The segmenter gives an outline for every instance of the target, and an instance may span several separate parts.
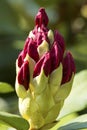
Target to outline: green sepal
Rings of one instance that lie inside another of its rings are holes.
[[[27,92],[23,85],[19,84],[17,80],[16,78],[16,80],[15,87],[17,95],[19,98],[25,98],[27,94]]]
[[[58,90],[60,86],[62,78],[62,64],[60,63],[59,67],[53,71],[50,75],[49,80],[49,84],[51,91],[52,95],[56,95],[55,94]]]
[[[46,77],[46,76],[43,69],[42,69],[40,74],[38,75],[40,76],[38,76],[33,79],[34,93],[37,94],[41,94],[44,90],[44,88],[45,90],[48,84],[48,77]]]
[[[36,102],[38,103],[39,107],[40,110],[44,117],[46,117],[48,112],[55,104],[54,100],[49,88],[48,89],[48,85],[46,88],[41,94],[37,95],[36,96]]]
[[[44,41],[39,45],[37,49],[40,57],[43,56],[44,53],[48,52],[49,48],[49,44],[46,40],[42,40]]]
[[[50,29],[48,32],[48,37],[50,41],[51,45],[53,43],[54,39],[54,34],[52,30]]]
[[[55,121],[58,116],[61,108],[61,102],[59,102],[56,104],[49,110],[45,119],[45,123],[48,124],[54,121],[54,119]]]
[[[38,105],[32,97],[27,97],[24,99],[19,99],[19,110],[22,116],[29,122],[30,126],[32,129],[35,128],[37,129],[38,128],[42,127],[44,124],[44,119],[39,109],[39,106]]]
[[[33,112],[32,115],[29,120],[30,128],[31,130],[35,129],[39,130],[39,127],[40,129],[43,125],[44,127],[45,121],[40,111],[35,111],[37,112]]]
[[[55,102],[58,102],[60,100],[64,100],[66,97],[67,99],[67,97],[69,94],[71,90],[74,77],[74,74],[72,74],[71,80],[68,82],[60,86],[59,90],[58,91],[55,96]]]

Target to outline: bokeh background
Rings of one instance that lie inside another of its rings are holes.
[[[40,7],[44,7],[49,17],[49,23],[48,27],[52,29],[53,30],[57,29],[64,36],[67,49],[71,50],[72,53],[75,60],[76,66],[76,71],[79,72],[80,70],[87,69],[87,0],[0,0],[0,81],[10,83],[14,88],[15,84],[15,74],[16,76],[15,67],[15,62],[18,55],[24,44],[24,42],[30,30],[32,30],[35,24],[34,22],[34,18]],[[9,110],[14,112],[17,108],[17,103],[15,95],[15,93],[13,93],[9,95],[11,96],[2,95],[0,96],[8,100],[10,105],[9,109]],[[8,110],[6,104],[2,103],[4,107],[4,105],[5,105],[4,109]],[[0,102],[4,102],[1,100],[0,98]],[[13,105],[13,109],[10,109],[12,107]]]

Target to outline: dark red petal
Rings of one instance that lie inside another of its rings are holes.
[[[62,62],[63,56],[63,52],[59,44],[55,41],[52,47],[50,52],[51,58],[51,72],[59,66],[60,62]]]
[[[39,75],[41,71],[41,67],[43,63],[45,57],[43,56],[36,64],[34,70],[33,77],[35,77]]]
[[[75,64],[72,56],[70,52],[67,52],[67,53],[63,60],[63,75],[62,84],[66,83],[66,82],[70,81],[73,71],[75,74]]]
[[[24,51],[21,51],[18,57],[18,67],[21,67],[23,63],[23,62],[24,58],[23,60],[24,55],[23,57],[24,53]]]
[[[30,39],[28,37],[25,42],[24,48],[20,53],[18,57],[18,67],[21,67],[23,63],[25,57],[27,53],[27,50],[29,42]]]
[[[41,30],[40,31],[35,32],[34,36],[35,34],[34,42],[36,43],[37,47],[42,43],[42,41],[46,40],[48,43],[49,44],[50,43],[48,37],[47,38],[48,31],[45,32],[43,29],[39,29]],[[36,28],[35,27],[35,29],[36,29]]]
[[[51,72],[58,67],[59,63],[59,49],[57,44],[56,41],[53,45],[53,46],[50,52],[51,62]]]
[[[42,42],[42,37],[43,37],[41,32],[39,32],[34,36],[36,37],[35,40],[37,44],[38,47]]]
[[[25,61],[21,67],[18,73],[18,83],[24,86],[27,91],[29,87],[29,78],[30,80],[29,71],[29,65],[28,61]]]
[[[62,50],[64,54],[65,48],[65,44],[64,39],[57,30],[54,32],[54,41],[58,42],[58,43],[62,49]]]
[[[41,25],[47,26],[49,19],[48,21],[48,17],[46,13],[44,8],[40,8],[39,11],[36,16],[35,21],[36,25],[40,27],[41,27]]]
[[[30,39],[28,46],[28,52],[29,56],[37,62],[39,59],[39,55],[37,51],[36,43],[32,41],[34,40],[32,39]]]
[[[35,66],[34,71],[33,77],[35,77],[39,75],[41,71],[41,69],[43,69],[46,76],[48,76],[50,72],[51,66],[51,60],[50,62],[51,58],[50,60],[50,54],[49,53],[45,53],[45,56],[44,54],[40,60],[39,60]]]
[[[46,53],[45,56],[43,63],[41,68],[43,68],[46,76],[48,76],[50,74],[51,68],[51,62],[50,53]]]
[[[24,59],[27,53],[28,47],[28,46],[30,39],[31,38],[27,38],[25,42],[24,49]]]

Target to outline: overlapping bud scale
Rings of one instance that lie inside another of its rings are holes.
[[[65,52],[65,45],[63,37],[61,36],[57,30],[53,32],[53,31],[48,29],[47,27],[48,21],[48,17],[46,13],[44,8],[41,8],[37,14],[35,18],[35,27],[29,34],[25,42],[24,48],[23,49],[20,53],[16,62],[17,75],[16,78],[16,91],[19,98],[19,109],[22,116],[29,121],[30,125],[30,129],[39,129],[55,121],[61,109],[65,99],[69,94],[71,89],[74,75],[75,71],[75,66],[73,58],[70,52]]]

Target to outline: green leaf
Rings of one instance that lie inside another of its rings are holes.
[[[60,128],[57,129],[60,130],[77,130],[85,128],[87,128],[87,114],[80,116],[75,119],[71,122],[65,125],[60,127]]]
[[[26,120],[21,117],[17,115],[15,115],[8,113],[4,112],[0,112],[0,120],[5,123],[5,124],[17,129],[18,130],[28,130],[29,128],[29,124]]]
[[[62,109],[58,118],[60,118],[64,116],[73,112],[79,111],[83,109],[87,106],[87,70],[84,70],[76,74],[75,79],[74,77],[74,81],[71,92],[67,99],[65,100],[64,105]]]
[[[8,129],[13,130],[17,130],[13,128],[8,126],[1,121],[0,122],[0,130],[10,130]]]
[[[0,82],[0,93],[4,93],[13,92],[14,91],[13,87],[9,84],[8,83]]]
[[[65,126],[63,125],[67,124],[79,116],[75,113],[71,113],[73,114],[70,114],[66,116],[65,116],[60,120],[58,120],[58,122],[55,126],[50,129],[51,130],[56,130],[62,126]]]

